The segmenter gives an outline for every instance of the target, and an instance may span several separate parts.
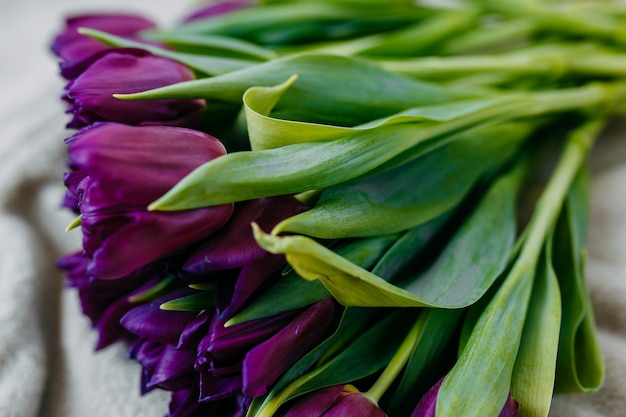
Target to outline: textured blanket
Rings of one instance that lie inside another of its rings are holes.
[[[94,354],[95,334],[80,312],[75,292],[63,289],[63,278],[54,266],[55,258],[79,247],[79,232],[65,233],[64,229],[73,217],[59,208],[63,192],[61,177],[66,161],[63,139],[70,134],[61,128],[67,119],[58,99],[64,83],[58,78],[55,60],[47,51],[47,45],[67,14],[97,10],[133,10],[146,14],[165,24],[191,5],[184,3],[162,0],[0,0],[0,417],[125,417],[162,416],[167,409],[168,394],[156,391],[142,398],[139,394],[139,365],[126,359],[125,346],[117,345]],[[607,368],[605,385],[598,393],[587,396],[556,396],[551,416],[626,416],[626,251],[626,122],[610,127],[592,155],[592,214],[588,244],[587,278],[594,304]]]

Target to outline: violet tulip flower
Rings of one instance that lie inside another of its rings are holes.
[[[387,417],[386,413],[381,409],[374,402],[351,385],[340,385],[320,390],[307,395],[298,400],[282,417],[341,417],[348,416],[371,417]]]
[[[255,241],[250,225],[253,221],[266,230],[270,230],[282,220],[305,211],[308,207],[291,196],[277,196],[241,202],[235,205],[235,212],[226,226],[202,244],[188,256],[183,265],[186,279],[193,281],[203,281],[212,273],[225,270],[235,270],[237,275],[234,279],[222,280],[216,299],[216,305],[221,317],[232,317],[257,290],[285,266],[284,256],[273,255],[263,250]]]
[[[74,253],[57,260],[57,266],[66,272],[67,283],[69,287],[77,289],[82,310],[97,331],[98,335],[96,350],[104,348],[119,340],[131,338],[132,334],[120,324],[120,319],[130,310],[138,305],[132,301],[132,297],[151,288],[160,282],[165,276],[164,269],[158,265],[149,265],[120,280],[104,280],[93,278],[87,273],[88,259],[81,253]]]
[[[125,14],[90,14],[70,17],[66,21],[66,28],[54,39],[51,49],[61,60],[61,75],[67,79],[73,79],[86,69],[103,51],[107,51],[110,47],[98,41],[78,33],[77,29],[83,27],[100,30],[115,35],[127,38],[136,39],[136,35],[143,30],[152,29],[156,27],[155,23],[141,16]]]
[[[106,51],[76,78],[67,84],[64,98],[68,103],[68,113],[73,113],[73,119],[66,125],[71,128],[79,128],[100,121],[110,121],[134,125],[168,125],[186,127],[194,127],[199,123],[204,104],[204,100],[144,100],[138,101],[120,100],[113,97],[114,93],[133,93],[191,80],[195,78],[193,72],[185,66],[169,59],[151,55],[141,49],[111,49]]]
[[[188,129],[164,126],[151,126],[135,127],[113,123],[103,123],[81,130],[68,140],[69,146],[70,168],[85,175],[79,183],[67,191],[78,198],[82,224],[84,251],[88,259],[87,273],[97,278],[108,279],[121,278],[156,260],[180,253],[192,245],[216,232],[227,222],[233,211],[233,204],[228,204],[206,208],[173,212],[158,212],[146,210],[148,205],[162,195],[199,165],[225,154],[224,146],[216,139],[204,133]]]
[[[195,367],[201,374],[201,401],[211,401],[229,396],[238,391],[249,397],[264,395],[275,382],[298,360],[327,337],[335,322],[335,303],[331,298],[321,301],[301,311],[290,312],[262,319],[254,320],[226,328],[223,319],[215,316],[207,336],[200,342]]]
[[[430,388],[422,398],[412,413],[410,417],[435,417],[437,395],[442,383],[445,378],[441,378],[434,386]],[[498,417],[517,417],[519,405],[517,401],[509,395]]]
[[[252,2],[248,0],[227,0],[225,1],[220,1],[211,3],[200,7],[183,19],[183,22],[188,23],[189,22],[217,17],[229,13],[252,6]]]

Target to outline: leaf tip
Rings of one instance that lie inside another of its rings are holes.
[[[68,232],[82,225],[82,215],[78,215],[71,223],[69,223],[65,229],[65,232]]]

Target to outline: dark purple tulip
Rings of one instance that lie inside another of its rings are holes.
[[[130,310],[138,306],[131,301],[131,297],[153,287],[165,276],[158,267],[152,265],[122,279],[113,281],[93,278],[87,272],[88,259],[82,253],[76,253],[60,258],[56,265],[66,272],[67,281],[69,286],[77,289],[83,313],[90,319],[98,334],[96,349],[101,349],[119,340],[132,336],[120,323],[120,319]]]
[[[320,390],[307,395],[295,403],[282,417],[346,417],[350,416],[369,417],[387,417],[386,413],[381,409],[371,400],[357,390],[354,386],[348,385],[340,385]]]
[[[220,16],[245,8],[252,6],[252,2],[248,0],[232,0],[230,1],[221,1],[215,2],[202,6],[183,19],[183,22],[188,22],[212,18]]]
[[[183,265],[183,269],[190,274],[204,274],[218,270],[239,268],[250,265],[263,259],[268,254],[256,242],[252,232],[251,223],[256,222],[263,230],[269,230],[285,218],[293,216],[306,210],[307,206],[291,196],[275,196],[236,203],[234,215],[225,227],[205,242],[188,257]]]
[[[170,345],[152,341],[144,338],[139,338],[134,342],[129,351],[129,356],[133,359],[137,360],[142,366],[141,390],[142,394],[148,392],[157,387],[166,390],[174,390],[185,389],[197,381],[197,375],[193,369],[193,363],[195,359],[195,351],[191,350],[179,350]]]
[[[116,93],[133,93],[195,79],[193,72],[185,66],[165,58],[154,56],[140,49],[110,49],[104,53],[81,74],[67,85],[64,99],[68,102],[68,113],[73,113],[73,118],[67,125],[71,128],[79,128],[100,121],[110,121],[134,125],[166,125],[192,127],[198,125],[204,105],[204,100],[149,100],[133,101],[116,99],[112,95]]]
[[[142,338],[148,339],[152,341],[177,346],[182,333],[185,329],[198,316],[197,312],[191,311],[169,311],[160,309],[160,305],[168,301],[186,296],[191,295],[194,291],[187,288],[183,288],[167,294],[167,295],[133,308],[126,313],[120,320],[121,324],[132,333]]]
[[[264,283],[284,266],[285,261],[283,256],[272,255],[259,247],[253,236],[250,224],[255,221],[263,230],[270,230],[282,220],[305,211],[308,207],[291,196],[276,196],[237,203],[233,215],[225,227],[205,242],[186,259],[183,268],[189,280],[202,280],[208,274],[216,271],[240,269],[236,278],[231,280],[223,280],[216,298],[216,305],[221,317],[232,317],[244,304]]]
[[[253,397],[264,395],[286,370],[317,345],[326,337],[334,322],[335,302],[330,298],[313,305],[305,310],[275,335],[266,341],[256,346],[247,353],[243,362],[242,374],[243,378],[243,392],[246,396]]]
[[[79,207],[82,218],[83,246],[89,262],[87,271],[90,275],[104,279],[120,278],[156,260],[179,253],[191,245],[213,234],[227,222],[233,210],[232,204],[199,209],[173,212],[147,212],[147,206],[163,194],[199,165],[225,154],[224,146],[216,139],[204,133],[188,129],[164,126],[151,126],[135,127],[113,123],[104,123],[80,131],[68,140],[69,145],[70,168],[85,175],[76,188],[76,193],[80,198]]]
[[[434,386],[430,388],[422,398],[412,413],[410,417],[435,417],[437,395],[442,383],[445,378],[441,378]],[[498,417],[517,417],[519,405],[518,402],[509,395],[501,412]]]
[[[111,49],[102,43],[78,33],[77,29],[83,27],[95,29],[126,38],[135,38],[138,32],[156,27],[155,23],[141,16],[122,14],[94,14],[70,17],[66,21],[66,29],[56,37],[51,47],[52,51],[61,58],[61,75],[68,79],[75,78],[96,59],[99,53]]]

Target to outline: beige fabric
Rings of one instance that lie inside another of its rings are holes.
[[[149,417],[165,415],[168,395],[158,391],[143,398],[139,396],[139,365],[126,359],[124,346],[115,346],[94,354],[95,336],[79,309],[75,292],[62,290],[62,278],[52,265],[57,257],[79,246],[79,233],[64,233],[63,229],[73,217],[57,208],[63,193],[61,181],[65,160],[65,146],[62,141],[69,134],[61,128],[67,118],[58,99],[63,83],[58,79],[54,59],[45,51],[52,33],[60,28],[64,13],[98,9],[136,10],[166,22],[181,14],[190,3],[161,0],[0,0],[0,417]],[[600,328],[600,337],[607,361],[606,386],[595,395],[559,397],[554,401],[554,417],[626,416],[626,317],[626,139],[626,124],[614,126],[598,147],[593,158],[594,171],[592,217],[589,245],[588,276]]]

